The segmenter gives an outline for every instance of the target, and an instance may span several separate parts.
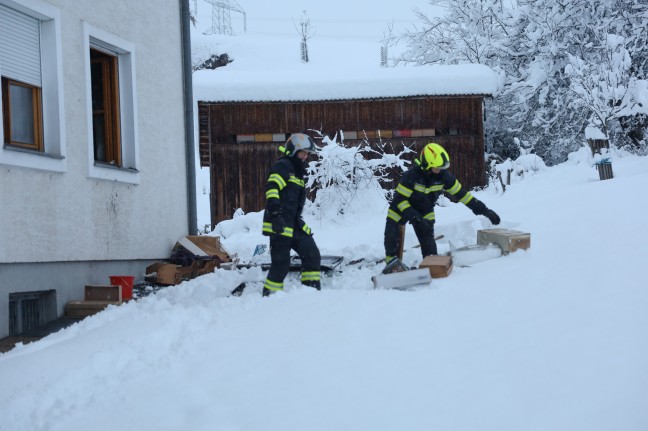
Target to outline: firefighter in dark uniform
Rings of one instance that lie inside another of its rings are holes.
[[[263,222],[263,234],[270,237],[271,265],[263,286],[263,295],[267,296],[274,292],[283,290],[284,280],[289,271],[291,249],[296,251],[302,263],[301,283],[320,290],[320,269],[321,259],[319,250],[313,238],[311,230],[301,216],[306,198],[304,178],[307,156],[317,150],[311,137],[305,134],[299,133],[291,135],[283,146],[279,147],[279,151],[283,154],[272,167],[265,187],[266,204]]]
[[[500,224],[500,217],[493,211],[463,188],[455,176],[448,171],[450,160],[446,151],[441,145],[434,143],[428,143],[423,149],[414,166],[404,173],[395,191],[393,199],[388,210],[384,236],[384,242],[386,257],[385,273],[406,269],[397,257],[400,244],[399,226],[409,221],[412,225],[420,244],[423,257],[437,254],[437,247],[434,238],[434,228],[435,218],[434,207],[440,194],[446,192],[465,205],[476,215],[482,215],[488,218],[493,225]]]

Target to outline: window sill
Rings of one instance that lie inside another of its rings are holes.
[[[133,168],[127,168],[121,167],[108,163],[94,161],[89,167],[88,177],[93,179],[113,181],[137,185],[140,181],[140,170]]]
[[[21,168],[33,169],[50,172],[57,172],[62,173],[67,171],[67,161],[65,156],[50,153],[46,153],[4,144],[0,149],[0,165]]]
[[[7,151],[13,151],[21,153],[29,154],[31,155],[44,157],[61,160],[65,159],[64,156],[48,153],[32,150],[24,148],[17,147],[5,144],[3,149]]]
[[[94,165],[99,168],[103,168],[112,169],[125,172],[134,173],[139,173],[139,170],[135,168],[128,168],[122,167],[109,163],[95,161]]]

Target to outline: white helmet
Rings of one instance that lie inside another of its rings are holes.
[[[315,152],[317,149],[313,140],[309,135],[301,133],[295,133],[289,137],[284,145],[279,147],[279,151],[284,154],[292,157],[299,151],[305,151],[311,153]]]

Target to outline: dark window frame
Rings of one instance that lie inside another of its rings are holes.
[[[108,164],[120,167],[122,166],[120,108],[119,101],[119,80],[118,57],[91,47],[90,51],[91,71],[93,144],[95,162]]]
[[[3,126],[5,145],[21,148],[38,152],[44,152],[42,116],[42,92],[40,87],[32,85],[3,76],[1,79],[2,90]],[[31,111],[33,126],[33,134],[34,142],[31,143],[18,141],[13,139],[12,123],[11,116],[12,109],[11,102],[11,86],[17,86],[30,89],[32,93],[32,107]]]

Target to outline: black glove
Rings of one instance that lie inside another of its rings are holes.
[[[272,224],[272,228],[275,235],[281,235],[285,229],[286,225],[282,216],[281,215],[277,215],[272,218],[271,222]]]
[[[484,216],[488,218],[490,222],[494,225],[498,225],[499,224],[501,220],[497,213],[490,209],[486,209],[483,214]]]
[[[281,235],[285,228],[286,224],[282,216],[280,205],[276,205],[272,208],[267,208],[266,210],[269,216],[269,220],[272,225],[272,230],[275,235]]]
[[[430,228],[430,226],[432,222],[430,220],[426,219],[419,215],[416,216],[411,218],[410,222],[415,228],[420,229]]]

